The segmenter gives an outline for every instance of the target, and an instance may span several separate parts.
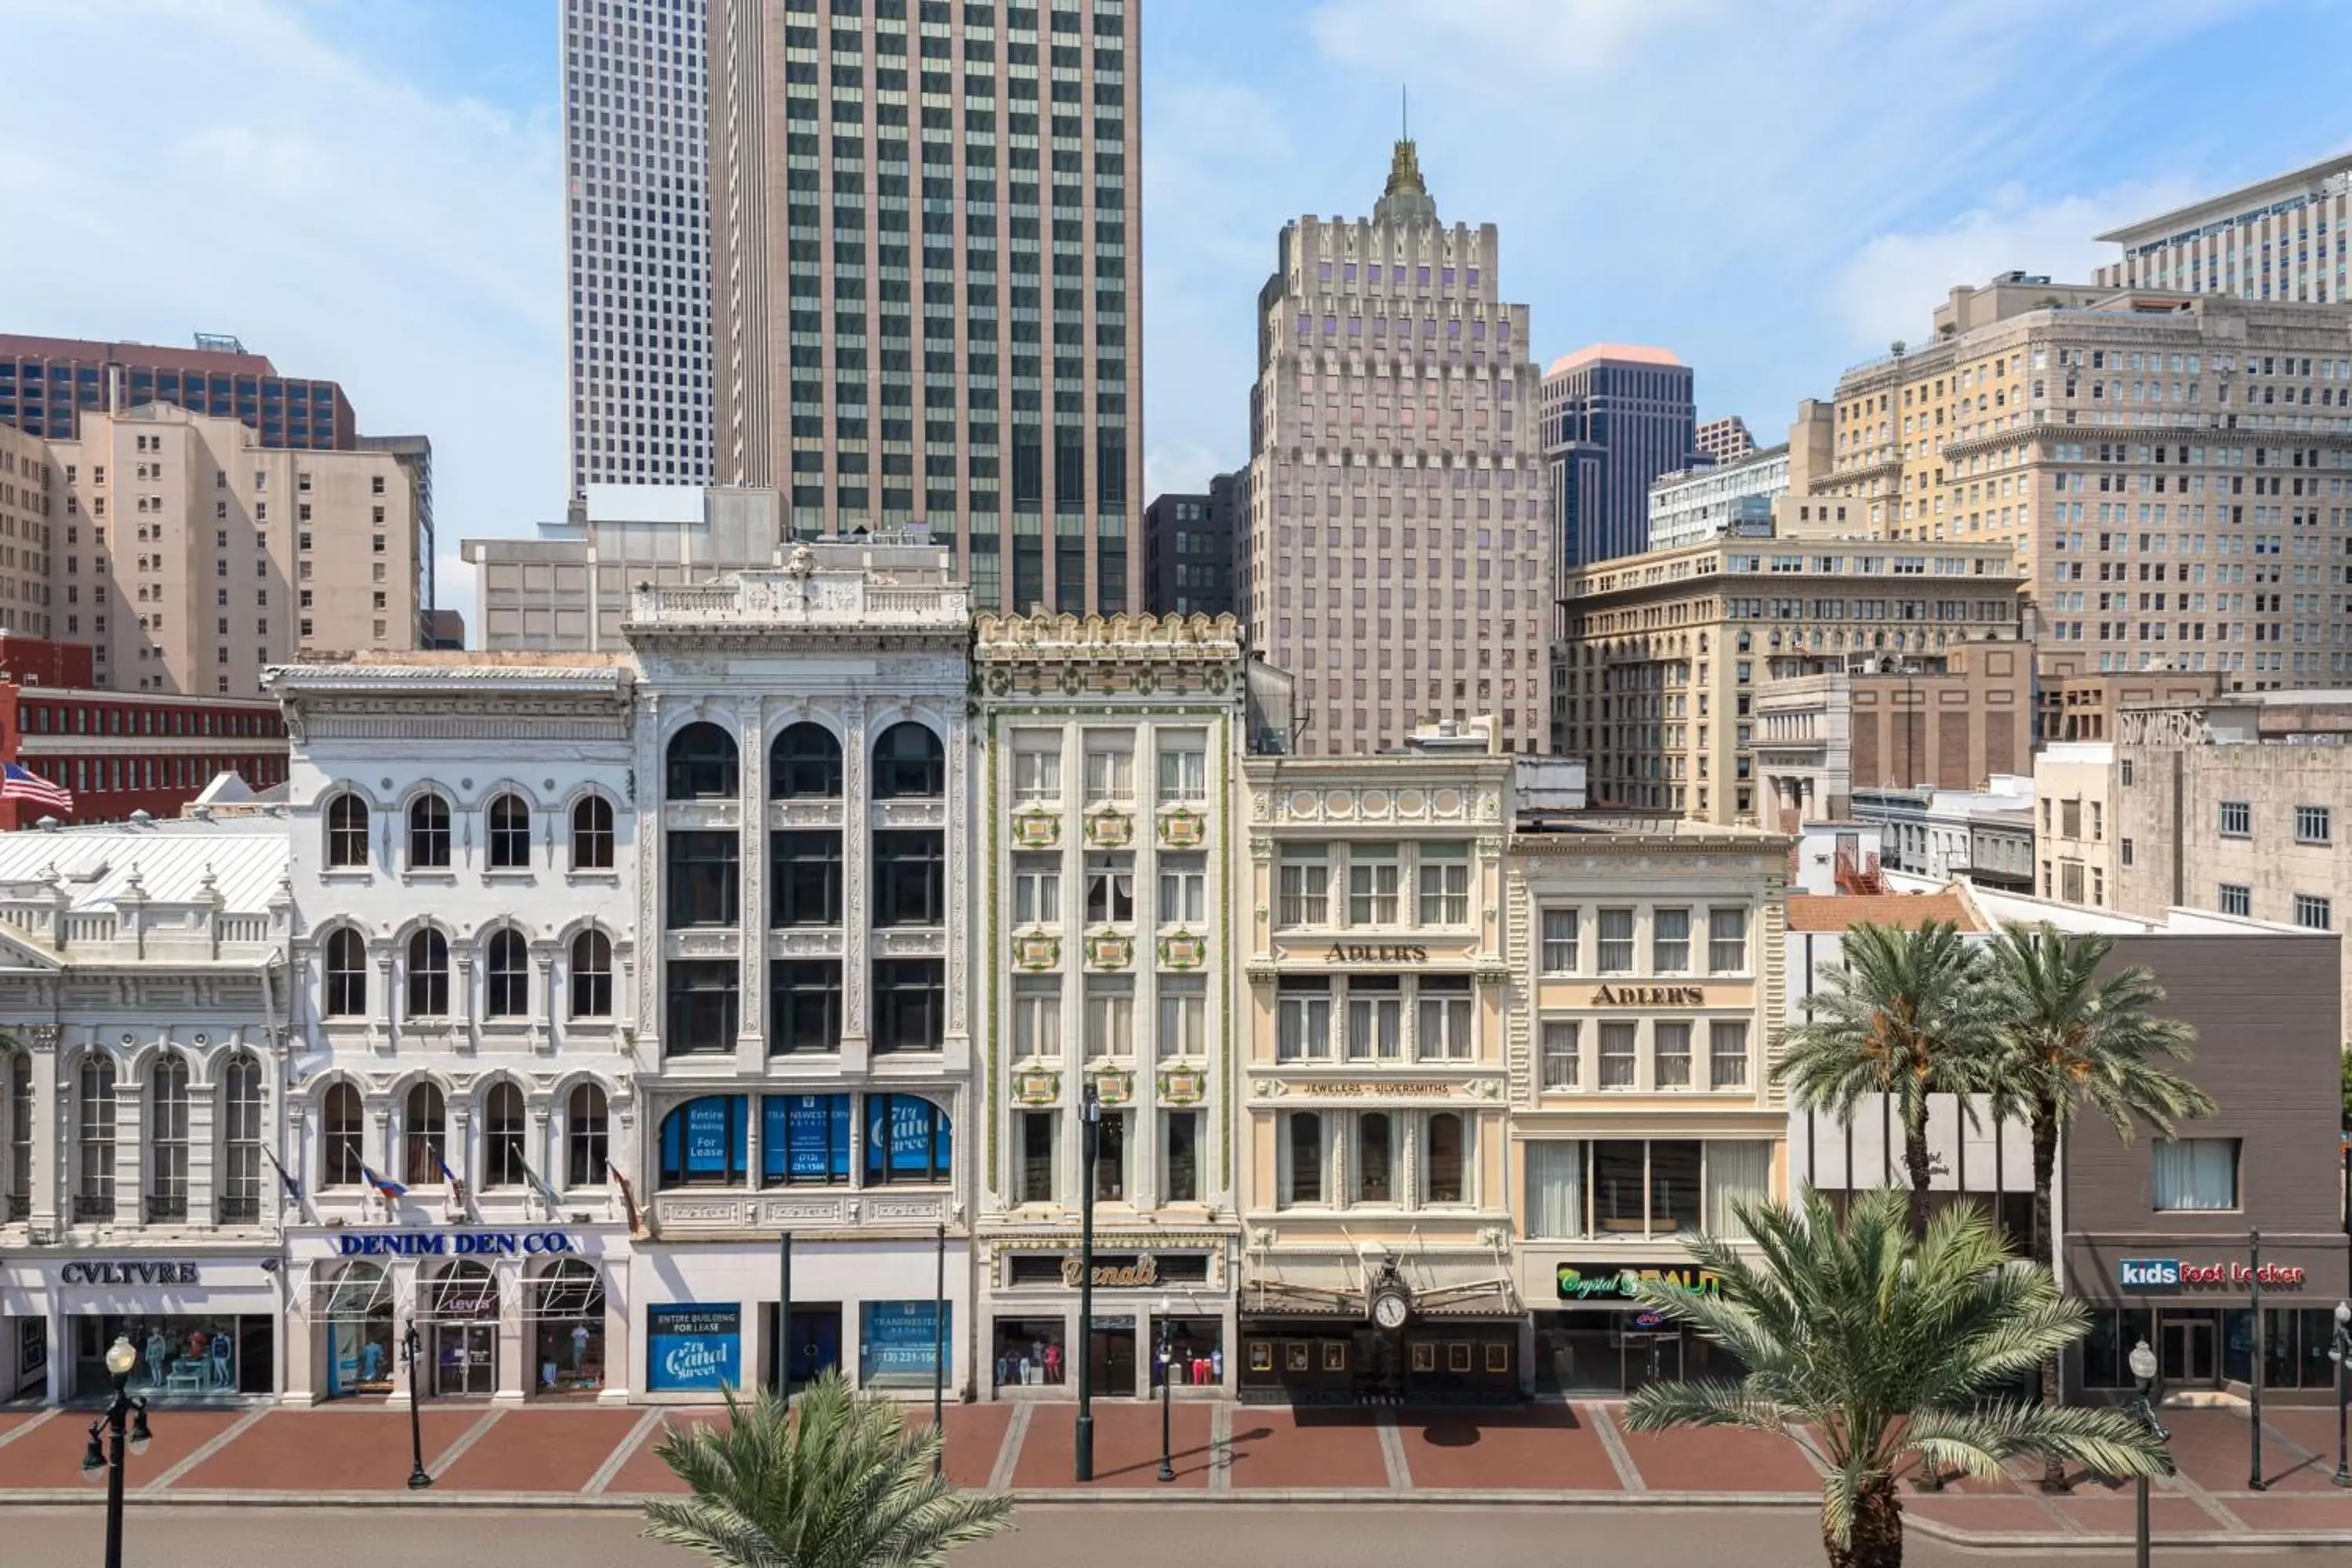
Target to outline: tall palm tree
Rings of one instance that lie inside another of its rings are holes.
[[[1868,923],[1856,924],[1844,934],[1842,966],[1830,975],[1826,989],[1807,1000],[1808,1020],[1790,1031],[1772,1077],[1788,1084],[1801,1103],[1832,1111],[1848,1121],[1865,1095],[1886,1095],[1902,1123],[1911,1235],[1926,1235],[1929,1184],[1927,1119],[1931,1095],[1951,1092],[1968,1108],[1968,1095],[1980,1089],[1992,1040],[1982,958],[1950,922],[1930,921],[1915,930]]]
[[[1646,1432],[1675,1426],[1727,1426],[1789,1435],[1801,1426],[1812,1430],[1828,1463],[1820,1521],[1831,1568],[1897,1568],[1903,1557],[1901,1480],[1921,1467],[1956,1465],[1974,1475],[1993,1476],[2012,1454],[2052,1453],[2116,1477],[2158,1474],[2166,1461],[2161,1441],[2126,1411],[1986,1398],[2087,1331],[2087,1309],[2060,1293],[2047,1268],[2016,1258],[1973,1205],[1939,1214],[1918,1243],[1909,1242],[1902,1194],[1885,1188],[1856,1198],[1842,1226],[1822,1194],[1809,1191],[1799,1212],[1763,1203],[1740,1205],[1740,1220],[1762,1258],[1757,1265],[1713,1237],[1690,1240],[1696,1265],[1719,1276],[1719,1296],[1699,1296],[1652,1279],[1636,1284],[1640,1303],[1724,1346],[1748,1369],[1743,1378],[1644,1385],[1627,1409],[1630,1426]]]
[[[656,1453],[692,1489],[689,1498],[646,1502],[645,1536],[699,1552],[726,1568],[937,1568],[950,1551],[1010,1528],[1011,1499],[958,1489],[932,1473],[942,1438],[928,1426],[908,1431],[898,1406],[855,1393],[836,1370],[807,1388],[792,1405],[765,1390],[747,1401],[728,1391],[728,1423],[666,1436]]]
[[[2189,1059],[2196,1032],[2186,1023],[2157,1015],[2166,994],[2146,968],[2137,966],[2099,973],[2115,943],[2105,935],[2063,933],[2044,923],[2007,925],[1993,943],[1991,971],[1998,1026],[1985,1088],[1997,1118],[2019,1117],[2030,1126],[2032,1160],[2032,1242],[2036,1258],[2045,1258],[2051,1245],[2055,1160],[2061,1137],[2085,1107],[2097,1110],[2126,1142],[2143,1121],[2168,1138],[2177,1121],[2211,1114],[2216,1104],[2207,1092],[2161,1064]],[[2060,1397],[2059,1370],[2054,1357],[2041,1369],[2043,1397],[2053,1404]],[[2053,1460],[2042,1479],[2046,1489],[2064,1489],[2063,1468]]]

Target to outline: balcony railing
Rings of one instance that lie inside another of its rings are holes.
[[[260,1217],[260,1203],[257,1196],[234,1196],[220,1198],[217,1203],[217,1223],[224,1226],[258,1224]]]
[[[13,1222],[29,1219],[30,1204],[29,1194],[13,1193],[7,1195],[5,1211],[6,1218]]]
[[[145,1217],[151,1223],[164,1221],[184,1221],[187,1216],[187,1201],[185,1195],[150,1194],[145,1203]]]
[[[98,1196],[77,1194],[72,1201],[70,1212],[75,1222],[109,1222],[115,1217],[115,1203],[111,1194]]]

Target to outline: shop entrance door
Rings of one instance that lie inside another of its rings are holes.
[[[436,1396],[487,1396],[495,1392],[495,1366],[497,1326],[494,1322],[445,1322],[433,1325],[431,1353],[435,1364],[433,1392]]]
[[[2176,1313],[2167,1310],[2161,1318],[2161,1373],[2168,1385],[2213,1386],[2217,1381],[2216,1344],[2218,1332],[2210,1311]]]
[[[789,1373],[793,1387],[805,1386],[841,1365],[842,1310],[838,1306],[813,1308],[795,1307],[790,1314]]]
[[[1137,1393],[1136,1333],[1133,1317],[1094,1319],[1091,1352],[1093,1392],[1097,1396],[1129,1397]]]
[[[1621,1344],[1621,1386],[1628,1395],[1651,1382],[1680,1382],[1682,1376],[1683,1345],[1680,1331],[1635,1331],[1623,1335]]]

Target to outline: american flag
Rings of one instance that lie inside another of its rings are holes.
[[[19,763],[9,762],[0,764],[0,799],[17,799],[29,800],[64,811],[72,811],[75,799],[69,791],[39,776]]]

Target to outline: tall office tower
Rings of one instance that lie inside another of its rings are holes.
[[[55,440],[78,437],[79,414],[157,401],[246,424],[266,447],[349,449],[357,442],[355,415],[338,383],[280,375],[268,356],[247,353],[236,337],[197,333],[193,350],[132,342],[62,339],[0,333],[0,424]]]
[[[1759,448],[1742,416],[1731,416],[1697,425],[1693,442],[1695,452],[1719,464],[1733,462],[1755,453]]]
[[[702,484],[711,472],[710,224],[705,0],[564,0],[564,121],[567,184],[566,267],[570,309],[570,439],[572,488],[575,493],[592,482]]]
[[[1543,750],[1553,574],[1525,307],[1501,302],[1496,226],[1442,226],[1410,141],[1397,142],[1386,187],[1369,221],[1301,217],[1282,229],[1276,269],[1259,294],[1259,370],[1251,392],[1252,458],[1239,521],[1243,579],[1236,588],[1256,649],[1295,676],[1301,751],[1324,755],[1367,752],[1402,743],[1420,721],[1496,716],[1506,750]]]
[[[1872,535],[1899,540],[2002,542],[2031,583],[2039,669],[2044,678],[2159,670],[2216,673],[2230,690],[2352,684],[2352,650],[2342,642],[2343,598],[2326,575],[2352,546],[2352,306],[2069,285],[2012,271],[1982,287],[1952,289],[1921,347],[1848,370],[1836,388],[1833,467],[1813,483],[1813,495],[1846,498]]]
[[[1667,349],[1598,343],[1555,361],[1542,378],[1543,450],[1549,467],[1557,543],[1563,571],[1642,552],[1648,547],[1647,499],[1650,484],[1658,475],[1691,467],[1696,428],[1692,371]]]
[[[2347,208],[2352,206],[2352,154],[2347,154],[2103,234],[2097,238],[2123,247],[2122,259],[2095,270],[2095,281],[2107,288],[2150,288],[2184,292],[2231,294],[2246,300],[2326,303],[2352,300],[2352,247],[2347,246]]]
[[[1114,613],[1140,607],[1141,384],[1139,9],[1134,0],[1052,0],[1048,7],[974,0],[711,0],[709,6],[717,479],[783,490],[797,535],[923,524],[949,539],[981,608]]]
[[[1207,494],[1160,494],[1145,509],[1146,607],[1156,616],[1234,613],[1235,509],[1241,477],[1232,472],[1213,476]]]

